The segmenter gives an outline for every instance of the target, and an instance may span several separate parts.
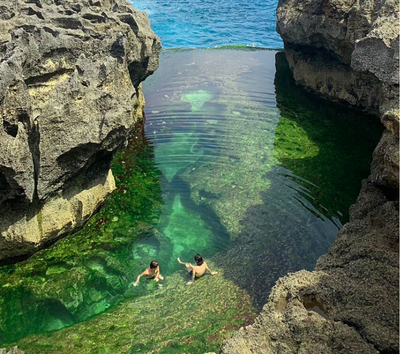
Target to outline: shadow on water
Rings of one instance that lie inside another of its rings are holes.
[[[281,165],[290,170],[294,174],[312,183],[305,183],[300,178],[295,181],[310,190],[311,197],[305,196],[319,211],[330,217],[338,217],[342,223],[348,222],[348,214],[349,206],[354,203],[361,187],[361,181],[368,176],[372,154],[383,131],[383,127],[377,117],[368,115],[354,109],[319,98],[296,85],[283,52],[276,54],[276,69],[275,84],[277,105],[281,113],[281,117],[276,130],[274,152]]]

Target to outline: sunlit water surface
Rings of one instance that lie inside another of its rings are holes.
[[[235,0],[223,1],[201,0],[172,0],[168,1],[158,0],[130,0],[135,8],[146,12],[150,19],[154,32],[161,37],[163,48],[204,48],[231,45],[241,45],[254,47],[277,48],[283,48],[283,42],[275,30],[277,0],[259,0],[247,1]]]
[[[113,168],[118,188],[100,213],[94,217],[84,229],[17,265],[0,268],[0,342],[4,344],[18,341],[18,345],[29,353],[71,353],[79,349],[79,353],[172,353],[217,351],[222,341],[244,324],[250,323],[267,299],[270,290],[279,276],[301,269],[312,269],[318,257],[327,251],[342,224],[348,220],[348,208],[355,201],[363,178],[367,176],[372,152],[380,133],[379,123],[372,118],[315,97],[294,84],[283,54],[264,50],[171,50],[162,52],[160,69],[145,81],[146,112],[145,137],[139,133],[131,139],[129,148],[115,157]],[[202,277],[192,285],[185,285],[190,278],[176,260],[192,261],[195,253],[201,253],[218,275]],[[130,284],[152,259],[159,260],[165,280],[160,284],[143,279],[136,289]]]

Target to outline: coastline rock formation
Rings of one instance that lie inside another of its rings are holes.
[[[159,38],[152,32],[147,15],[134,9],[124,0],[74,1],[10,0],[0,3],[0,263],[9,262],[31,254],[41,247],[81,227],[115,187],[110,165],[114,152],[125,143],[142,119],[144,102],[140,83],[157,69],[161,46]]]
[[[243,328],[231,339],[226,342],[220,352],[228,354],[267,353],[399,353],[399,270],[398,266],[399,226],[399,106],[399,4],[397,0],[347,2],[342,0],[280,0],[277,11],[277,29],[284,41],[285,53],[297,84],[329,99],[348,104],[379,116],[386,129],[374,152],[370,176],[364,182],[356,204],[350,208],[350,222],[343,227],[328,253],[319,258],[314,272],[302,271],[290,274],[278,280],[262,312],[253,325]]]

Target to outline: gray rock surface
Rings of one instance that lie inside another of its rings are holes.
[[[284,40],[285,52],[295,79],[297,83],[327,98],[349,104],[381,117],[381,121],[394,137],[390,137],[384,132],[383,140],[377,148],[372,168],[372,181],[388,187],[398,188],[399,152],[398,144],[399,132],[399,10],[399,0],[374,1],[362,0],[357,2],[338,0],[280,0],[277,11],[277,30]]]
[[[289,50],[288,60],[297,80],[303,85],[331,99],[341,100],[376,114],[382,114],[392,108],[398,108],[399,62],[399,2],[395,0],[374,1],[362,0],[357,2],[340,0],[280,0],[277,11],[277,30],[284,40],[285,48]]]
[[[398,310],[399,297],[398,288],[398,202],[386,195],[375,184],[365,181],[357,202],[351,209],[351,221],[341,230],[329,252],[320,258],[315,271],[311,272],[305,271],[296,272],[278,280],[270,295],[269,300],[253,325],[243,328],[225,343],[220,353],[227,354],[266,353],[311,353],[316,354],[335,353],[398,353],[398,323],[399,319]]]
[[[319,258],[315,271],[311,272],[303,271],[291,274],[278,280],[270,295],[269,300],[253,325],[243,328],[232,338],[226,342],[220,352],[226,354],[267,353],[399,353],[399,159],[399,2],[395,0],[372,1],[320,0],[280,0],[277,11],[277,29],[284,41],[286,54],[296,82],[310,90],[327,98],[349,104],[379,116],[386,129],[373,155],[370,178],[365,180],[357,201],[350,209],[350,222],[343,227],[327,254]]]
[[[51,233],[41,232],[28,240],[29,227],[20,225],[17,233],[8,231],[20,219],[30,220],[38,215],[44,204],[53,199],[61,198],[64,191],[73,189],[76,194],[84,191],[93,180],[98,179],[101,185],[108,176],[108,172],[113,153],[117,148],[123,145],[141,119],[144,102],[139,84],[157,69],[161,45],[159,39],[152,31],[146,14],[135,10],[124,0],[34,0],[8,0],[0,2],[0,261],[32,252],[39,245],[63,234],[64,225],[53,225]],[[71,214],[73,220],[63,221],[69,223],[68,232],[82,225],[112,190],[113,180],[108,190],[104,189],[95,196],[96,202],[90,202],[85,213],[78,209]]]
[[[15,347],[11,348],[8,352],[6,348],[0,348],[0,354],[24,354],[25,352],[21,350],[18,349],[18,347]]]

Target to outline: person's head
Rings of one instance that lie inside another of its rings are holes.
[[[204,261],[203,260],[202,256],[200,254],[196,254],[194,257],[194,258],[196,265],[200,266],[201,265],[202,265]]]
[[[156,269],[159,265],[158,261],[153,260],[150,264],[150,268],[152,269]]]

